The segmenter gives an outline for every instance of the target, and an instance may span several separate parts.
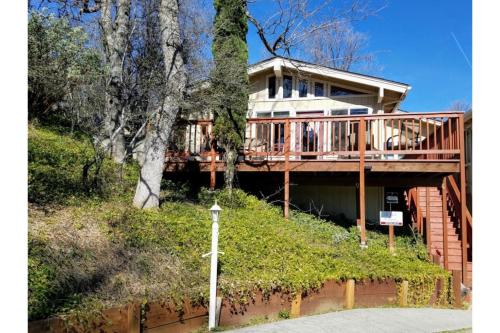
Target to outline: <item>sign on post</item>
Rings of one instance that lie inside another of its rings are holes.
[[[394,235],[394,226],[403,226],[403,213],[400,211],[380,211],[380,225],[389,226],[389,249],[391,253],[394,253],[395,248]]]
[[[398,204],[398,193],[396,192],[387,192],[386,195],[386,203],[389,204]]]
[[[389,226],[402,226],[403,224],[403,213],[400,211],[380,211],[380,225]]]

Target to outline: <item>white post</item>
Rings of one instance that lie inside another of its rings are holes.
[[[218,222],[213,222],[212,227],[212,233],[211,256],[211,261],[210,284],[210,289],[209,312],[209,330],[215,329],[216,307],[216,298],[217,280],[218,246],[218,231],[219,227]]]
[[[208,329],[211,330],[216,327],[215,318],[216,320],[217,299],[216,295],[217,289],[217,278],[218,250],[219,218],[219,214],[222,209],[217,205],[217,201],[210,209],[212,220],[212,235],[211,252],[203,255],[204,258],[208,255],[211,255],[210,287],[209,314],[209,320]]]

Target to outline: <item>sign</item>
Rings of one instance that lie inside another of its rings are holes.
[[[387,226],[391,226],[389,225],[396,226],[402,226],[403,224],[403,213],[400,211],[380,211],[380,225]]]
[[[389,204],[398,204],[398,193],[396,192],[387,192],[386,195],[386,203]]]

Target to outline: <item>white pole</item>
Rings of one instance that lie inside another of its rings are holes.
[[[211,261],[210,284],[210,289],[209,312],[209,322],[208,329],[211,330],[215,328],[216,308],[216,294],[217,280],[218,246],[218,231],[219,227],[218,222],[212,222],[212,232],[211,255]]]

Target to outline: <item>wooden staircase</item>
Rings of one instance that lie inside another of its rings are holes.
[[[458,271],[462,272],[462,256],[463,258],[462,247],[466,243],[467,251],[467,271],[465,284],[468,288],[472,288],[472,218],[467,210],[467,240],[463,243],[462,236],[460,218],[460,206],[456,199],[461,197],[453,192],[457,189],[453,179],[446,179],[442,187],[419,187],[410,189],[407,193],[407,205],[410,210],[410,214],[414,225],[425,241],[429,252],[437,263],[451,271]],[[445,198],[443,201],[443,188],[445,192]],[[446,206],[443,211],[443,204]],[[446,230],[446,239],[444,236]]]

